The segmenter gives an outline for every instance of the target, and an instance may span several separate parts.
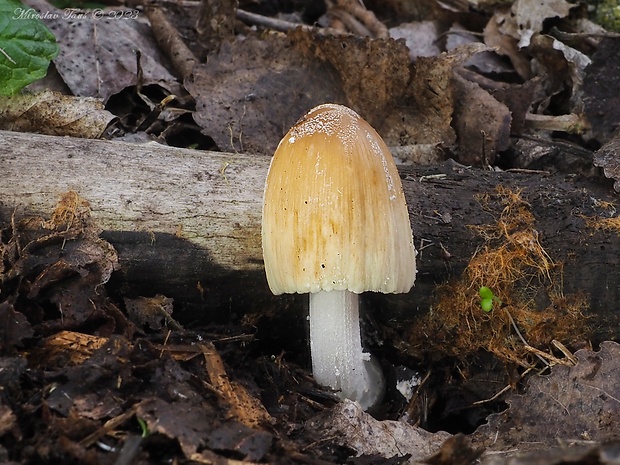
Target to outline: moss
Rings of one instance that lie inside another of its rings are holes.
[[[620,2],[617,0],[601,0],[597,2],[593,2],[592,9],[591,19],[598,24],[605,28],[607,31],[620,32]]]
[[[567,345],[583,341],[589,333],[586,315],[588,308],[587,301],[584,295],[564,295],[562,289],[562,264],[553,260],[540,244],[535,220],[528,203],[523,199],[520,191],[510,191],[500,186],[494,193],[483,195],[478,198],[481,207],[493,213],[494,209],[500,208],[499,216],[492,224],[469,227],[484,238],[484,244],[471,258],[461,277],[457,281],[443,285],[438,289],[436,302],[431,312],[411,329],[409,340],[411,352],[416,355],[420,353],[464,357],[486,349],[505,361],[528,367],[538,362],[542,353],[550,348],[555,340]],[[492,311],[483,311],[479,290],[487,286],[497,298]],[[550,351],[548,360],[554,360]]]

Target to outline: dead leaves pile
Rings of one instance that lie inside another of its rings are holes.
[[[192,27],[199,4],[160,5],[165,14],[158,17],[139,7],[139,19],[85,18],[76,23],[50,14],[45,20],[62,45],[49,80],[38,85],[70,92],[88,106],[68,116],[63,110],[77,103],[48,92],[19,101],[1,101],[0,129],[41,131],[95,137],[114,119],[110,133],[142,132],[165,143],[271,155],[282,136],[310,107],[329,101],[348,105],[370,121],[404,161],[421,163],[419,147],[424,147],[425,164],[452,157],[466,165],[532,168],[537,160],[519,164],[517,139],[571,140],[588,152],[603,145],[594,162],[618,181],[617,138],[613,132],[619,123],[617,38],[589,20],[587,2],[516,0],[508,5],[491,2],[387,2],[376,6],[378,18],[391,23],[390,39],[338,34],[309,25],[280,32],[246,18],[212,37],[206,49]],[[258,365],[272,384],[255,385],[256,377],[241,374],[236,380],[218,353],[228,345],[216,346],[195,334],[172,341],[145,338],[143,330],[163,332],[171,323],[172,302],[165,297],[125,299],[126,314],[106,295],[105,284],[119,263],[115,250],[100,238],[86,203],[72,192],[63,198],[51,219],[34,218],[14,223],[0,235],[0,386],[0,457],[28,461],[108,463],[113,459],[173,461],[180,457],[202,463],[246,463],[295,457],[307,463],[304,453],[338,461],[333,443],[359,454],[401,461],[422,459],[446,437],[422,433],[404,422],[380,423],[345,402],[317,423],[314,436],[302,424],[323,405],[311,397],[312,385],[301,372],[291,373],[286,365],[268,361]],[[618,392],[608,381],[617,379],[618,345],[605,342],[599,352],[579,351],[577,367],[558,367],[549,378],[534,378],[527,396],[510,395],[506,412],[491,418],[475,439],[485,447],[503,450],[536,442],[548,448],[559,434],[567,441],[611,440],[618,437]],[[160,37],[155,22],[170,18],[174,39]],[[608,450],[601,447],[583,453],[603,463]],[[56,11],[43,0],[29,0],[39,12]],[[551,453],[546,463],[562,463],[563,458]],[[305,437],[293,446],[288,439],[303,432]],[[451,463],[435,455],[427,463]],[[182,66],[174,62],[176,56],[189,57]],[[486,324],[481,312],[474,325]],[[9,452],[6,443],[22,444]],[[468,302],[469,316],[478,302]],[[249,8],[261,2],[239,2]],[[552,262],[539,252],[537,260]],[[511,292],[501,290],[504,303]],[[488,455],[487,463],[502,463]],[[537,421],[548,414],[549,423]],[[260,399],[274,399],[266,406]]]
[[[100,98],[118,119],[107,133],[143,132],[173,146],[181,140],[202,148],[271,155],[282,136],[310,107],[330,101],[350,106],[368,120],[406,162],[430,163],[452,157],[467,165],[490,166],[501,162],[502,166],[528,168],[537,160],[518,158],[521,151],[528,151],[514,142],[524,135],[547,142],[570,137],[589,151],[607,142],[620,119],[615,101],[617,57],[605,52],[617,49],[617,38],[589,19],[589,2],[516,0],[511,3],[478,2],[411,4],[397,1],[373,5],[373,11],[363,10],[357,2],[327,2],[327,11],[294,15],[298,23],[257,15],[268,6],[242,1],[239,8],[249,8],[252,12],[239,11],[235,22],[235,2],[223,2],[218,13],[227,27],[212,31],[208,28],[192,29],[197,15],[206,13],[197,5],[160,5],[154,14],[149,8],[134,10],[121,21],[111,17],[97,18],[87,13],[78,23],[63,19],[44,19],[60,41],[61,53],[54,63],[57,74],[50,77],[49,87],[68,87],[75,96]],[[38,11],[59,12],[42,0],[29,0]],[[303,24],[301,19],[331,26],[325,29]],[[5,118],[0,127],[13,127],[11,119]],[[148,17],[152,30],[141,20]],[[40,130],[55,133],[55,128]]]
[[[200,463],[235,464],[260,462],[284,447],[297,448],[283,435],[277,442],[276,426],[294,427],[297,415],[304,417],[316,411],[317,403],[299,401],[291,385],[306,386],[307,393],[316,390],[307,376],[292,382],[295,375],[283,370],[277,390],[274,383],[268,384],[280,408],[295,405],[288,415],[281,416],[279,425],[260,400],[260,389],[249,375],[232,375],[219,350],[234,351],[253,339],[249,334],[228,334],[224,337],[185,331],[171,317],[174,302],[164,297],[125,299],[126,313],[107,293],[105,284],[119,264],[115,248],[100,238],[87,201],[69,191],[60,200],[50,218],[30,217],[12,223],[1,235],[0,302],[0,457],[44,463],[68,463],[101,464],[116,460],[127,463],[137,460],[158,461],[181,456]],[[254,361],[256,372],[279,371],[272,361]],[[219,339],[217,348],[212,339]]]
[[[31,217],[11,224],[10,230],[4,233],[9,237],[7,242],[0,243],[2,256],[0,304],[3,310],[5,324],[0,329],[2,336],[1,348],[5,351],[11,351],[16,343],[31,336],[35,330],[42,335],[52,334],[60,329],[73,329],[92,325],[99,328],[100,334],[108,335],[122,328],[129,330],[126,320],[119,310],[108,302],[102,287],[108,280],[118,264],[118,258],[113,246],[99,238],[99,232],[91,220],[88,204],[73,191],[63,196],[49,221],[39,217]],[[25,298],[29,303],[25,309],[20,305]],[[21,314],[16,313],[15,306],[20,306]]]

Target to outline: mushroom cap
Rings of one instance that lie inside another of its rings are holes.
[[[262,231],[263,256],[268,283],[273,294],[346,290],[356,293],[367,291],[390,293],[408,292],[414,284],[416,269],[412,232],[399,174],[387,145],[370,125],[351,109],[337,104],[325,104],[314,108],[292,127],[279,144],[270,164],[264,195]]]

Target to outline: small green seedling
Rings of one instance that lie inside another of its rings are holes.
[[[150,432],[147,424],[146,421],[138,417],[136,417],[142,431],[142,438],[146,438],[147,437],[150,435]]]
[[[483,311],[488,312],[492,311],[493,307],[493,303],[496,302],[501,305],[501,301],[498,297],[494,295],[493,291],[489,288],[483,285],[479,290],[479,295],[482,299],[480,304]]]

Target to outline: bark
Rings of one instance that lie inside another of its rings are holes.
[[[190,320],[222,321],[264,308],[267,302],[278,309],[303,304],[305,297],[270,296],[262,266],[260,231],[262,193],[270,158],[241,154],[192,151],[153,144],[138,145],[120,142],[66,138],[0,131],[0,223],[7,226],[13,213],[18,217],[31,214],[49,215],[62,193],[73,189],[90,202],[94,218],[104,230],[102,234],[119,252],[121,270],[114,273],[110,286],[127,296],[163,294],[175,299],[175,314]],[[374,315],[386,320],[396,317],[405,320],[429,309],[437,285],[459,276],[483,240],[467,226],[493,223],[502,206],[487,212],[476,199],[477,194],[492,193],[497,185],[520,190],[536,216],[540,242],[554,260],[564,262],[564,292],[584,291],[590,297],[591,309],[614,319],[615,302],[620,301],[620,273],[610,272],[620,259],[620,241],[617,233],[596,230],[585,223],[583,216],[602,214],[601,203],[616,201],[609,184],[600,178],[584,179],[574,176],[536,172],[495,172],[476,170],[449,162],[439,166],[399,166],[419,255],[417,283],[409,294],[402,296],[370,296],[366,299],[377,309]]]

